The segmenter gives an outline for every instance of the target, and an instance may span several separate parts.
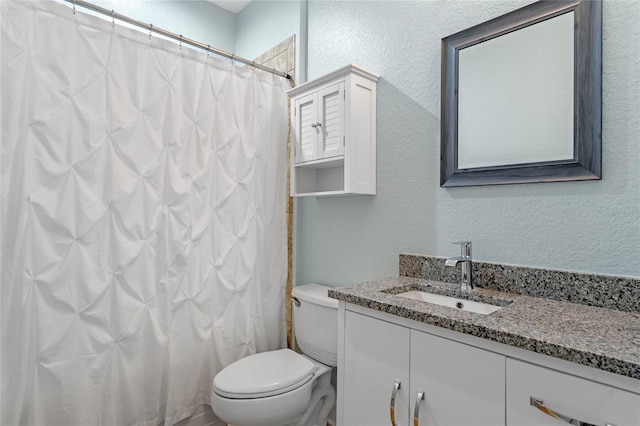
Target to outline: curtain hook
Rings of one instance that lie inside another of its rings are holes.
[[[180,37],[179,46],[180,50],[182,50],[182,41],[183,37],[181,33],[179,36]]]
[[[73,13],[75,16],[76,12],[76,0],[73,0]]]
[[[153,24],[150,23],[149,26],[149,40],[151,40],[153,28]]]
[[[115,13],[113,8],[111,12],[112,20],[112,27],[115,27]]]

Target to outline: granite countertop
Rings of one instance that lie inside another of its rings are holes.
[[[330,297],[391,314],[558,358],[640,380],[640,313],[622,311],[479,288],[469,291],[461,291],[458,285],[410,277],[393,277],[346,287],[337,287],[329,291]],[[487,315],[478,314],[409,299],[395,295],[409,290],[419,290],[500,305],[502,309]]]

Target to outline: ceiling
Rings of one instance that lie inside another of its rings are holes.
[[[246,7],[252,0],[206,0],[213,4],[229,11],[236,14]]]

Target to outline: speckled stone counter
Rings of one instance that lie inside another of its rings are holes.
[[[483,262],[473,260],[472,267],[473,286],[534,297],[538,297],[630,312],[640,312],[640,278],[594,274]],[[445,267],[445,258],[412,254],[400,254],[399,259],[399,275],[403,276],[454,283],[460,281],[460,268]]]
[[[363,283],[352,286],[335,288],[328,293],[330,297],[391,314],[558,358],[640,380],[640,313],[609,309],[480,288],[463,292],[458,285],[417,278],[401,276]],[[419,290],[504,306],[499,311],[486,315],[482,315],[405,298],[396,294],[411,290]]]

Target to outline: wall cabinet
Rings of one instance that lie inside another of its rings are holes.
[[[363,194],[374,195],[376,190],[376,87],[379,76],[354,65],[349,65],[334,72],[299,86],[288,91],[291,101],[292,154],[291,165],[291,196],[318,196],[352,194]]]
[[[623,389],[615,385],[598,382],[599,375],[589,368],[573,370],[571,374],[514,357],[520,350],[500,349],[503,345],[493,342],[483,347],[483,339],[472,338],[473,344],[462,334],[448,330],[439,335],[424,331],[439,328],[404,319],[396,322],[392,315],[358,307],[355,312],[347,309],[345,303],[341,301],[339,341],[337,426],[422,425],[559,426],[566,424],[613,426],[640,426],[640,386]],[[534,359],[549,358],[535,353]],[[577,376],[575,371],[585,371],[584,376]]]
[[[344,410],[343,425],[354,426],[390,425],[395,418],[395,425],[438,425],[442,426],[477,425],[493,426],[504,424],[505,403],[504,386],[505,357],[486,351],[356,313],[347,312],[345,321],[344,364],[345,369],[343,398]]]

